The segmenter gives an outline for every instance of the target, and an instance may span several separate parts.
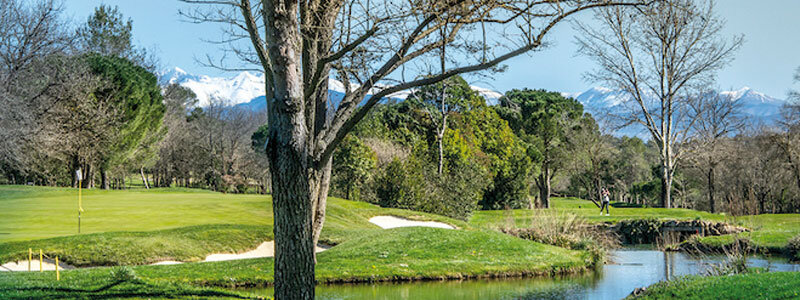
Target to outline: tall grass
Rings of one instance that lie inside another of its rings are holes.
[[[569,249],[589,251],[595,263],[603,263],[610,249],[618,248],[620,244],[618,237],[614,234],[598,225],[590,222],[584,217],[573,213],[545,210],[533,210],[533,216],[521,224],[517,224],[510,212],[506,213],[505,224],[498,229],[499,231],[525,239]]]

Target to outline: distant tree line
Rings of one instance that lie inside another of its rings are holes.
[[[97,28],[109,28],[108,23],[98,22],[118,13],[116,9],[101,7],[90,17],[88,22],[75,30],[62,18],[62,10],[57,1],[39,1],[27,4],[10,0],[1,6],[3,17],[0,21],[0,55],[3,61],[0,71],[0,84],[2,88],[3,108],[0,112],[3,125],[3,144],[0,148],[2,172],[10,183],[29,183],[45,185],[78,185],[77,169],[81,172],[83,186],[88,188],[98,185],[108,189],[117,178],[124,177],[129,169],[151,160],[155,151],[154,145],[163,133],[161,122],[164,112],[163,100],[156,76],[148,69],[146,57],[130,44],[129,28],[101,30]],[[110,45],[98,41],[117,39],[112,50]]]
[[[153,185],[157,187],[169,187],[173,186],[203,188],[232,193],[267,193],[269,189],[269,174],[262,142],[251,140],[256,135],[260,124],[264,124],[266,117],[263,113],[233,106],[221,101],[214,101],[207,107],[199,108],[195,106],[197,99],[194,93],[189,89],[174,84],[166,87],[164,92],[167,111],[163,122],[168,131],[158,145],[158,159],[146,170],[152,174]]]
[[[103,5],[97,8],[84,24],[75,27],[64,18],[61,2],[52,0],[31,2],[9,1],[0,5],[0,118],[0,172],[5,183],[77,187],[79,177],[84,188],[127,188],[135,181],[148,188],[175,186],[197,187],[229,192],[268,192],[264,154],[251,145],[251,135],[265,119],[263,114],[232,108],[220,98],[208,107],[197,108],[195,94],[179,86],[160,86],[154,71],[157,67],[156,59],[132,43],[132,21],[124,17],[117,8]]]

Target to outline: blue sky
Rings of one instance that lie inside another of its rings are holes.
[[[725,36],[745,34],[746,43],[737,54],[734,62],[719,73],[717,84],[720,89],[737,89],[747,86],[777,98],[785,98],[789,88],[797,89],[799,85],[792,82],[794,72],[800,64],[800,19],[797,15],[800,10],[800,0],[717,0],[717,13],[728,21],[724,31]],[[218,54],[218,49],[202,40],[219,38],[221,34],[216,25],[187,23],[179,17],[178,10],[188,6],[175,0],[67,0],[65,6],[67,15],[82,24],[97,5],[104,4],[119,6],[124,15],[133,19],[134,37],[136,43],[149,49],[154,49],[164,67],[177,66],[191,73],[215,76],[231,76],[219,70],[205,67],[196,63],[195,58]],[[549,40],[552,44],[548,49],[511,59],[507,72],[473,83],[503,92],[513,88],[540,88],[564,92],[581,92],[595,85],[583,79],[583,74],[594,68],[594,64],[584,57],[576,56],[575,33],[569,24],[565,23],[555,29]],[[586,13],[578,18],[588,18]]]

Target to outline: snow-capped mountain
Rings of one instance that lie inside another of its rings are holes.
[[[732,101],[739,101],[742,113],[752,122],[758,122],[766,124],[773,124],[779,116],[780,110],[786,101],[781,99],[775,98],[756,91],[748,87],[745,87],[738,90],[717,92],[719,96],[724,97]],[[624,91],[611,89],[600,87],[595,87],[581,93],[561,93],[566,97],[571,97],[582,103],[587,111],[594,115],[599,116],[622,111],[632,107],[636,108],[637,106],[627,102],[631,96]],[[647,138],[647,135],[642,128],[634,126],[615,132],[618,135],[633,135]],[[649,98],[653,99],[652,94]]]
[[[481,87],[472,85],[469,86],[472,90],[477,92],[487,100],[487,104],[490,105],[495,105],[499,103],[499,99],[504,95],[502,93],[486,88]]]
[[[176,67],[159,73],[159,81],[161,85],[172,84],[178,84],[193,91],[198,97],[198,105],[202,107],[207,106],[213,101],[222,101],[226,104],[243,106],[255,110],[261,110],[267,106],[264,100],[265,90],[265,77],[262,73],[256,74],[249,72],[242,72],[233,77],[214,77],[190,74],[180,68]],[[329,94],[333,104],[339,103],[345,94],[345,88],[343,83],[332,78],[329,82]],[[488,103],[493,104],[503,95],[495,91],[477,86],[470,87],[486,98]],[[413,91],[407,90],[390,94],[387,98],[403,100]],[[379,87],[372,89],[367,98],[373,93],[378,91]],[[351,90],[357,88],[357,84],[351,84]]]
[[[756,91],[748,87],[746,87],[733,91],[724,91],[718,92],[719,96],[725,97],[731,101],[737,101],[741,104],[742,112],[747,115],[757,117],[772,117],[777,115],[785,100],[775,98]],[[610,89],[601,87],[594,87],[582,93],[561,93],[566,97],[571,97],[581,102],[589,112],[602,112],[622,108],[625,102],[630,100],[630,95],[623,91]],[[654,99],[654,96],[649,97]]]
[[[720,92],[720,94],[732,100],[739,100],[742,106],[741,108],[744,113],[751,116],[755,116],[768,119],[773,119],[779,115],[780,109],[786,102],[785,100],[774,98],[754,90],[748,87],[742,87],[744,88],[734,91],[726,91]]]
[[[255,74],[248,72],[242,72],[232,78],[214,77],[202,75],[192,75],[177,67],[160,74],[160,84],[178,84],[191,90],[197,95],[199,107],[207,106],[213,101],[223,101],[224,103],[233,105],[243,103],[265,94],[265,79],[263,74]]]

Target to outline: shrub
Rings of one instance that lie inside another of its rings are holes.
[[[786,248],[789,252],[793,259],[798,260],[800,260],[800,235],[797,235],[789,240],[787,245]]]
[[[365,183],[369,180],[376,165],[377,161],[375,153],[357,137],[353,136],[347,136],[339,147],[335,151],[333,156],[331,180],[332,184],[332,193],[351,200],[359,200],[360,192]]]
[[[115,281],[120,282],[124,282],[133,281],[138,279],[133,269],[127,266],[121,266],[119,267],[115,267],[111,269],[110,277]]]
[[[377,178],[375,183],[376,195],[378,199],[378,204],[383,207],[410,209],[416,209],[420,206],[424,193],[424,178],[419,168],[415,168],[402,161],[396,159],[389,163]]]
[[[487,184],[485,172],[479,165],[468,160],[456,160],[448,162],[447,167],[440,176],[433,168],[434,164],[429,161],[425,161],[413,154],[407,161],[394,160],[382,170],[373,183],[378,204],[383,207],[400,208],[433,213],[466,221],[478,207],[478,203]]]
[[[428,194],[423,204],[422,210],[427,212],[439,214],[466,221],[478,207],[478,203],[483,195],[483,190],[487,183],[485,172],[480,166],[467,160],[456,165],[452,164],[449,169],[440,176],[434,172],[429,173],[429,178]]]

